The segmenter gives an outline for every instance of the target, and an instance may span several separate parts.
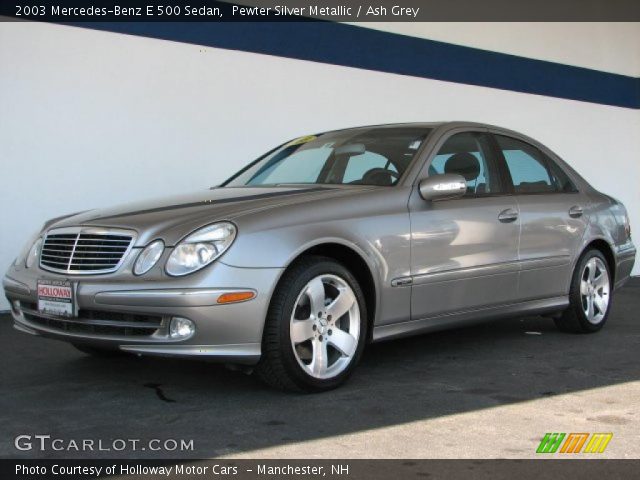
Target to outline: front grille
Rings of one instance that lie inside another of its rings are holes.
[[[163,328],[162,317],[153,315],[98,311],[81,309],[78,313],[78,318],[59,317],[41,313],[37,311],[37,305],[32,303],[21,303],[22,313],[27,321],[34,324],[63,332],[78,333],[101,336],[126,337],[144,337],[153,335]]]
[[[41,250],[40,264],[43,269],[64,273],[88,274],[101,273],[108,273],[117,270],[133,242],[133,234],[129,232],[87,228],[68,228],[49,231],[46,236]]]

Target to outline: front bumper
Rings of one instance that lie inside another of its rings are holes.
[[[282,270],[274,268],[256,269],[231,267],[219,262],[195,274],[180,278],[165,277],[148,280],[124,273],[100,276],[59,275],[36,268],[12,267],[2,281],[6,296],[10,303],[15,328],[26,333],[45,336],[70,342],[114,347],[129,352],[153,355],[207,357],[220,361],[247,364],[256,363],[260,356],[262,332],[270,298]],[[39,313],[37,307],[37,283],[39,279],[68,280],[74,285],[77,317],[68,318]],[[195,324],[195,333],[187,339],[172,339],[169,335],[169,323],[173,317],[187,318]],[[241,290],[255,292],[254,299],[232,304],[218,304],[217,299],[222,294]]]

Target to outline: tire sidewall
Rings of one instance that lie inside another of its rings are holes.
[[[309,391],[316,391],[329,390],[335,388],[345,381],[352,373],[361,357],[367,335],[367,317],[366,304],[363,293],[356,279],[345,267],[338,263],[328,259],[322,260],[302,272],[298,272],[293,280],[292,287],[286,292],[281,292],[286,296],[279,320],[279,341],[282,351],[283,366],[294,383],[304,390]],[[360,312],[360,333],[356,350],[351,362],[345,370],[336,376],[329,379],[318,379],[307,374],[299,364],[291,344],[290,329],[290,321],[294,306],[303,288],[314,278],[325,273],[338,276],[348,283],[356,297]]]

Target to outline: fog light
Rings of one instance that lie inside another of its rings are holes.
[[[190,320],[185,318],[175,317],[171,319],[169,330],[170,337],[176,339],[181,338],[185,338],[191,336],[195,331],[195,324]]]
[[[11,302],[11,307],[14,314],[14,315],[19,316],[21,312],[21,309],[20,302],[16,300],[15,300]]]

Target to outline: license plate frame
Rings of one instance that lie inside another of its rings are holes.
[[[77,312],[75,297],[76,297],[75,286],[72,281],[64,280],[39,279],[37,283],[37,305],[39,313],[61,317],[77,317]]]

